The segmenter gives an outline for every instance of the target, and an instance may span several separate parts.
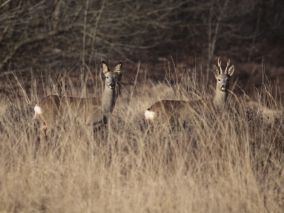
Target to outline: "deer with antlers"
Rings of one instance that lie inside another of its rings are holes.
[[[159,118],[174,119],[178,119],[178,117],[182,117],[183,112],[187,112],[192,109],[196,112],[195,109],[200,108],[201,105],[207,105],[213,103],[214,108],[224,109],[228,95],[228,91],[230,79],[234,72],[234,65],[231,65],[230,60],[228,60],[225,69],[223,69],[220,58],[217,59],[217,65],[214,65],[215,73],[216,84],[215,95],[212,99],[207,100],[207,99],[198,100],[194,101],[176,100],[163,100],[156,102],[151,106],[144,112],[144,117],[146,121],[153,121]]]

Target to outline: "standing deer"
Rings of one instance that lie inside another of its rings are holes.
[[[103,124],[107,124],[110,118],[115,105],[116,100],[118,96],[120,86],[120,82],[122,73],[121,69],[122,65],[121,63],[117,64],[111,72],[106,63],[102,61],[102,72],[104,79],[104,90],[101,98],[94,97],[92,98],[66,97],[67,96],[50,95],[45,97],[41,99],[39,103],[35,105],[34,110],[34,119],[40,120],[41,129],[46,135],[46,131],[55,125],[58,120],[58,118],[67,114],[71,115],[83,123],[87,125],[93,125],[93,129],[97,125]]]
[[[209,102],[213,103],[215,108],[223,109],[225,106],[228,94],[229,83],[230,79],[234,72],[234,66],[230,64],[230,60],[227,61],[227,65],[223,71],[220,58],[218,58],[217,66],[214,64],[215,72],[215,77],[217,82],[216,84],[215,95],[213,99],[209,100],[186,101],[182,100],[162,100],[155,103],[151,106],[144,112],[144,116],[145,120],[149,121],[153,121],[157,118],[165,118],[169,119],[181,117],[183,114],[183,112],[187,112],[191,109],[197,106],[203,105]]]

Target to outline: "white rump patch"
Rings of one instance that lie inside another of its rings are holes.
[[[156,113],[152,111],[148,110],[147,109],[144,113],[144,116],[146,120],[154,120],[156,116]]]
[[[36,104],[34,108],[35,114],[42,114],[42,108]]]

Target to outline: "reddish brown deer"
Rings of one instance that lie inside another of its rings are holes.
[[[112,71],[110,71],[106,63],[104,61],[102,64],[102,71],[104,79],[105,84],[103,93],[101,98],[96,97],[92,98],[66,97],[67,96],[50,95],[45,97],[41,99],[39,103],[35,105],[34,110],[34,119],[40,120],[41,128],[46,134],[46,130],[53,127],[58,119],[68,113],[83,123],[87,125],[91,125],[95,126],[96,124],[101,123],[106,124],[110,118],[117,98],[120,85],[120,81],[122,73],[121,68],[122,64],[120,63],[116,65]]]
[[[228,95],[228,91],[230,79],[234,72],[234,66],[230,64],[230,60],[227,61],[227,65],[223,71],[220,58],[218,58],[217,65],[218,66],[214,65],[215,71],[216,84],[215,95],[212,99],[204,99],[195,101],[175,100],[162,100],[155,103],[151,106],[144,112],[144,116],[145,120],[149,121],[153,121],[159,118],[163,119],[164,118],[168,119],[172,118],[176,118],[183,115],[183,112],[188,111],[196,106],[203,105],[207,103],[212,103],[217,108],[224,108],[225,106]]]

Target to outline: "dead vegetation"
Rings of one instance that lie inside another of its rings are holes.
[[[284,207],[284,133],[283,117],[277,122],[268,125],[255,115],[249,120],[244,110],[218,114],[208,109],[199,115],[192,118],[190,125],[183,128],[171,128],[166,123],[157,125],[150,129],[142,120],[143,111],[155,101],[162,98],[190,99],[197,96],[206,96],[209,92],[200,81],[194,83],[195,74],[189,72],[185,82],[180,81],[173,85],[162,83],[158,84],[140,81],[136,84],[124,86],[115,106],[110,130],[107,137],[100,137],[100,132],[93,138],[90,130],[68,120],[55,130],[53,135],[45,141],[38,141],[38,131],[31,119],[33,114],[30,109],[32,105],[16,94],[12,95],[13,99],[2,100],[1,106],[4,112],[1,117],[0,152],[0,211],[7,212],[209,212],[282,212]],[[275,100],[268,93],[268,89],[258,90],[262,98],[259,102],[283,110],[280,100]],[[244,109],[246,102],[245,98],[237,96],[239,109]],[[26,92],[29,99],[36,100],[35,94]],[[230,105],[234,110],[237,105]],[[42,87],[50,87],[45,83]],[[273,85],[265,85],[267,89]],[[95,90],[100,87],[93,86]]]

